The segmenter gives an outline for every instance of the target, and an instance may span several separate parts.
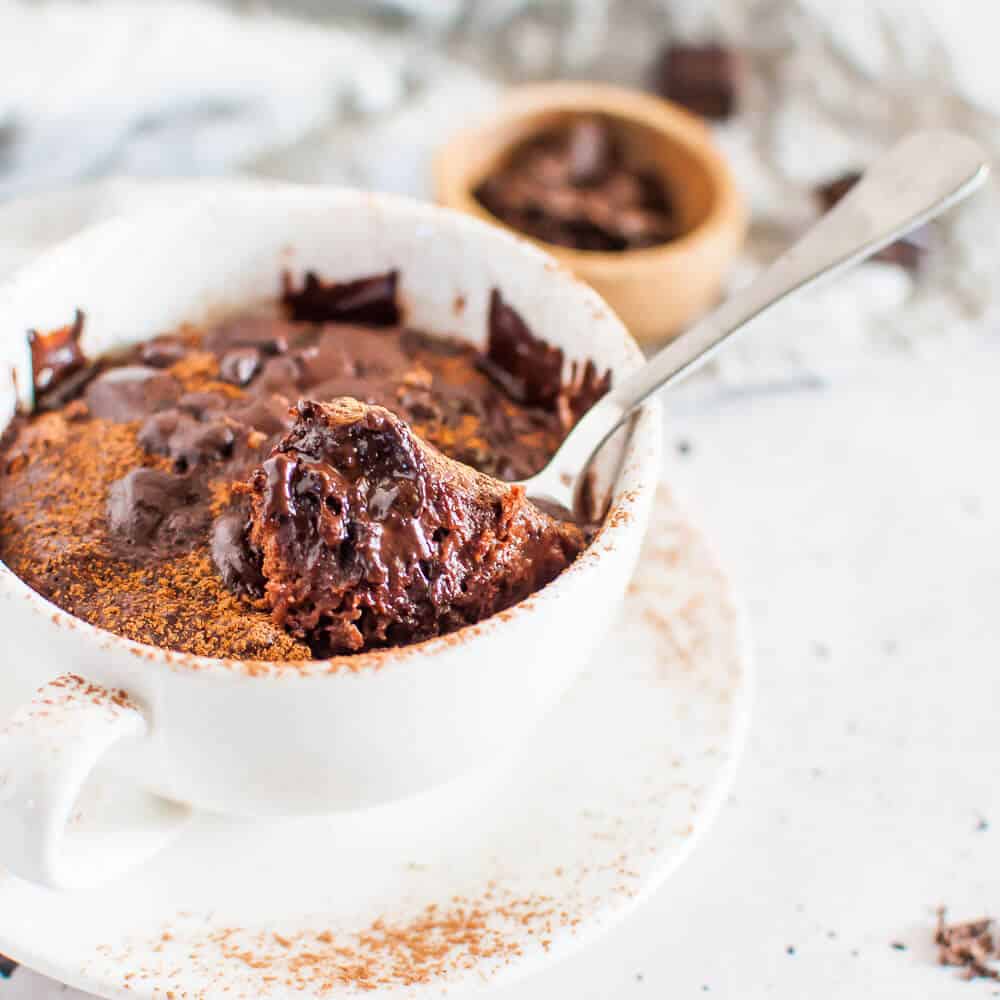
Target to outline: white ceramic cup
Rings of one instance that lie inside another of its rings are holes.
[[[397,649],[302,664],[231,662],[200,658],[134,643],[81,622],[51,605],[0,564],[0,601],[6,650],[0,689],[0,709],[24,701],[0,736],[0,863],[21,877],[54,887],[95,884],[146,858],[166,841],[189,806],[243,816],[319,814],[389,803],[441,786],[514,748],[568,687],[611,622],[635,563],[658,479],[660,420],[654,404],[608,447],[599,462],[598,482],[611,499],[610,513],[593,545],[553,583],[512,609],[452,635]],[[483,343],[490,290],[496,286],[539,336],[564,349],[568,361],[590,358],[619,377],[641,363],[641,354],[621,323],[597,295],[530,243],[458,213],[403,199],[342,190],[286,188],[215,193],[209,199],[123,217],[95,226],[40,257],[0,290],[3,364],[14,367],[22,393],[31,382],[25,330],[63,326],[80,307],[87,315],[83,347],[91,356],[163,333],[178,325],[277,294],[281,271],[315,269],[326,278],[341,281],[398,267],[407,319],[413,325]],[[78,836],[82,791],[98,765],[133,793],[108,830]],[[0,373],[0,423],[8,421],[16,403],[11,378]]]

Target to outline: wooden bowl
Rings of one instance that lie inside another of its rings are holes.
[[[746,209],[729,168],[700,119],[663,99],[613,86],[579,82],[557,82],[514,87],[489,119],[456,135],[437,153],[434,163],[435,196],[439,202],[503,226],[472,193],[523,141],[586,113],[609,118],[625,147],[641,151],[643,161],[659,168],[681,222],[682,236],[656,247],[616,252],[583,251],[535,240],[605,298],[638,340],[648,342],[665,339],[679,332],[716,300],[723,277],[742,243],[746,229]]]

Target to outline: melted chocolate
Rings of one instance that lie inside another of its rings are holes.
[[[555,577],[584,548],[585,536],[579,527],[554,520],[527,501],[521,487],[510,487],[449,459],[419,439],[389,410],[345,398],[329,403],[299,402],[295,425],[250,479],[248,488],[252,506],[250,543],[261,552],[266,597],[276,621],[323,655],[411,642],[451,631],[514,604]]]

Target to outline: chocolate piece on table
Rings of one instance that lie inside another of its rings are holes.
[[[738,101],[742,75],[742,61],[738,52],[718,44],[700,45],[669,45],[662,51],[657,64],[655,87],[660,95],[706,118],[717,120],[725,120],[734,114]]]
[[[919,268],[930,243],[931,230],[928,225],[924,225],[881,249],[871,259],[896,265],[914,274]],[[816,193],[823,211],[828,211],[841,200],[863,175],[857,171],[850,171],[818,187]]]
[[[938,947],[938,961],[942,965],[963,967],[963,978],[970,979],[980,978],[999,979],[1000,973],[996,966],[986,963],[999,957],[993,933],[994,923],[993,918],[985,918],[954,924],[946,924],[946,908],[940,907],[937,913],[938,921],[934,939]]]

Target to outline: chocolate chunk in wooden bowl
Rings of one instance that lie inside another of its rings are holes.
[[[721,121],[732,117],[738,107],[744,72],[742,58],[737,51],[719,44],[693,45],[674,44],[665,47],[657,58],[654,74],[654,89],[662,96],[706,118]]]

